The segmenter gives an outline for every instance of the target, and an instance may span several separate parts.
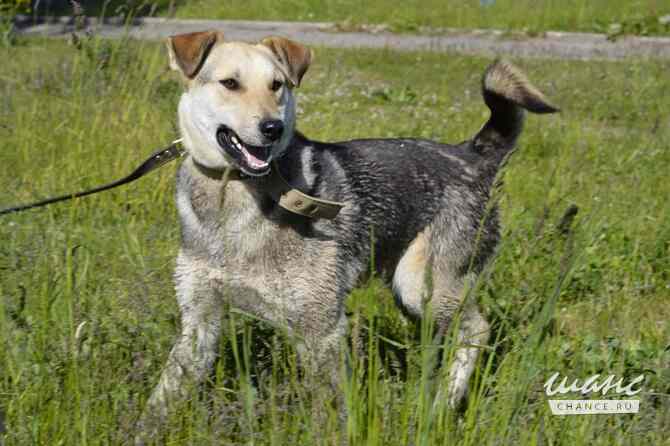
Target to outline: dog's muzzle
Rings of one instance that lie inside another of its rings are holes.
[[[231,129],[224,125],[220,125],[216,133],[216,138],[219,145],[227,154],[233,158],[238,165],[241,171],[250,176],[260,176],[267,175],[271,169],[270,162],[272,145],[258,146],[247,144]]]

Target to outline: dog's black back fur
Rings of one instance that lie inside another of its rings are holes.
[[[373,245],[378,266],[392,272],[404,248],[441,213],[448,209],[444,224],[451,225],[467,216],[467,225],[457,229],[465,233],[480,233],[479,246],[458,268],[462,271],[478,272],[492,251],[498,238],[496,207],[488,208],[488,195],[497,170],[489,158],[473,149],[473,140],[453,145],[418,139],[365,139],[331,143],[310,141],[297,133],[294,142],[278,165],[291,184],[307,193],[347,203],[354,203],[358,210],[349,214],[345,224],[339,226],[335,220],[332,235],[338,238],[338,243],[347,246],[346,253],[356,258],[369,256]],[[305,150],[311,151],[309,167],[302,164]],[[310,183],[303,171],[313,171],[315,180]],[[324,222],[310,221],[318,233]],[[295,218],[277,207],[275,210],[286,218]],[[307,225],[310,219],[302,218]]]

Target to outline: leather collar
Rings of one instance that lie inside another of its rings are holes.
[[[306,194],[299,190],[292,187],[283,176],[280,171],[276,161],[271,164],[271,170],[266,179],[270,195],[275,202],[281,207],[290,212],[310,218],[317,219],[332,219],[336,218],[342,208],[344,203],[323,199]],[[246,181],[255,178],[244,174],[239,170],[230,167],[223,171],[206,167],[198,163],[193,159],[194,164],[202,173],[210,178],[217,180],[223,180],[227,184],[228,181]]]

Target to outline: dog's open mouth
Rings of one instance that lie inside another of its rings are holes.
[[[253,176],[263,176],[270,172],[270,165],[271,145],[263,146],[255,146],[244,143],[238,135],[231,129],[226,126],[222,125],[218,128],[216,136],[218,143],[222,149],[226,150],[229,155],[232,156],[244,173]]]

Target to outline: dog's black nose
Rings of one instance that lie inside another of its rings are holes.
[[[271,141],[276,141],[280,138],[282,134],[284,129],[283,122],[280,120],[266,120],[261,122],[259,126],[262,134]]]

